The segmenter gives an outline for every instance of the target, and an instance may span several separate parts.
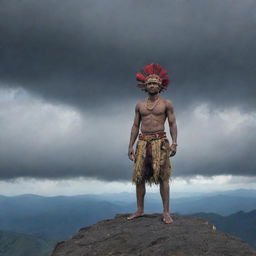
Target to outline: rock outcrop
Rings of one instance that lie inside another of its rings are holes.
[[[69,240],[60,242],[56,246],[51,256],[125,256],[129,255],[136,256],[191,256],[256,256],[256,250],[248,245],[246,242],[238,238],[217,230],[213,224],[201,218],[194,216],[171,214],[174,221],[171,225],[163,223],[161,214],[147,214],[142,217],[136,218],[132,220],[126,220],[127,214],[117,214],[115,218],[101,221],[93,225],[83,228]]]

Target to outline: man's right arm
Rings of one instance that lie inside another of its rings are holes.
[[[134,149],[133,151],[133,146],[138,135],[140,126],[141,118],[139,110],[139,104],[137,104],[135,108],[135,116],[133,125],[131,131],[129,147],[128,152],[128,156],[130,160],[134,161],[135,160]]]

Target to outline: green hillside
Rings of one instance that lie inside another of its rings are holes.
[[[13,232],[9,231],[4,231],[0,230],[0,256],[48,256],[52,250],[56,242],[57,241],[51,241],[39,238],[36,237],[31,235],[20,233]]]

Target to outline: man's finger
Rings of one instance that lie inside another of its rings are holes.
[[[134,161],[134,156],[131,152],[128,156],[131,161]]]

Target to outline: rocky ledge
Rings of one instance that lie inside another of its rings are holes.
[[[194,216],[173,214],[171,216],[175,222],[168,224],[163,223],[161,214],[147,214],[142,217],[139,217],[132,220],[127,220],[128,214],[117,214],[114,219],[103,220],[93,225],[83,228],[69,240],[57,243],[51,256],[124,256],[128,255],[137,256],[223,256],[256,256],[256,250],[248,245],[246,242],[238,238],[217,230],[213,224],[203,219]]]

